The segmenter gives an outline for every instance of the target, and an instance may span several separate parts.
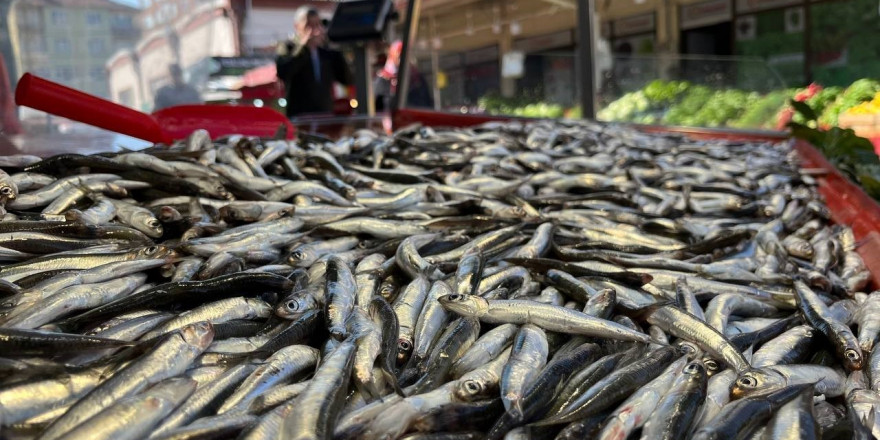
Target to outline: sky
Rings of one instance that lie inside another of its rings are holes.
[[[136,8],[140,8],[140,0],[112,0],[110,1],[128,6]]]

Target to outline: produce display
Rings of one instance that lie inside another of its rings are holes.
[[[524,96],[512,98],[506,98],[494,94],[490,94],[481,98],[478,102],[478,110],[491,114],[537,118],[559,118],[567,115],[565,114],[568,110],[559,105],[531,99]]]
[[[807,103],[818,116],[816,123],[825,128],[838,125],[838,117],[848,110],[873,99],[880,90],[880,82],[872,79],[863,79],[853,82],[848,88],[826,87],[814,84],[802,89],[777,90],[762,94],[734,89],[715,89],[682,81],[654,80],[642,89],[627,93],[603,107],[597,114],[599,120],[706,127],[725,127],[749,129],[772,129],[785,130],[786,124],[794,118],[795,122],[804,123],[787,103],[789,99]]]
[[[872,98],[870,101],[864,101],[859,104],[852,107],[844,112],[845,114],[860,115],[875,115],[880,114],[880,91],[878,91]]]
[[[832,224],[812,178],[800,172],[789,144],[696,141],[677,135],[649,135],[625,127],[587,122],[496,122],[464,130],[408,126],[387,137],[363,130],[337,142],[301,132],[296,142],[235,136],[211,141],[203,131],[170,148],[87,156],[67,154],[44,159],[22,156],[0,157],[0,197],[7,211],[0,225],[0,308],[0,432],[4,437],[44,439],[195,438],[290,439],[488,439],[541,437],[566,439],[639,437],[646,439],[782,437],[791,432],[829,438],[879,435],[880,357],[872,351],[879,337],[880,292],[865,293],[870,278],[850,228]]]
[[[860,136],[852,129],[833,126],[827,129],[817,128],[817,116],[810,106],[802,102],[792,101],[791,105],[797,110],[796,119],[804,122],[790,122],[788,126],[793,136],[804,140],[816,146],[830,163],[850,179],[862,186],[865,192],[876,200],[880,200],[880,158],[877,150],[870,140]]]

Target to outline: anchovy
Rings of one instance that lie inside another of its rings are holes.
[[[701,361],[694,361],[687,364],[657,405],[645,422],[642,431],[642,440],[654,439],[669,440],[682,438],[688,435],[706,395],[707,381],[707,373]]]
[[[843,396],[846,377],[835,369],[819,365],[796,365],[778,365],[759,368],[745,372],[738,377],[730,391],[733,398],[739,398],[768,393],[790,385],[805,384],[812,384],[817,392],[832,397]]]
[[[788,440],[800,439],[809,440],[820,438],[820,431],[815,417],[813,400],[814,390],[807,386],[797,397],[780,407],[776,413],[767,424],[766,435],[773,439]]]
[[[195,390],[197,384],[192,379],[184,378],[171,378],[157,384],[148,390],[140,394],[123,398],[119,400],[64,435],[64,438],[81,440],[94,439],[126,439],[141,438],[150,433],[153,427],[165,417]]]
[[[153,384],[182,373],[192,362],[210,343],[213,337],[213,331],[209,323],[196,323],[166,337],[148,354],[118,371],[109,379],[105,381],[76,403],[62,416],[51,424],[38,438],[46,440],[63,437],[109,406],[117,400],[135,394]]]
[[[670,305],[661,305],[657,307],[649,307],[646,320],[650,323],[659,327],[673,335],[697,344],[703,350],[722,360],[737,371],[744,371],[750,367],[749,363],[742,354],[725,336],[705,322],[686,312]]]
[[[764,396],[744,398],[725,406],[719,414],[707,425],[697,430],[693,435],[693,439],[728,438],[740,438],[749,435],[772,416],[775,412],[785,404],[794,399],[810,386],[810,384],[801,384],[786,387]]]
[[[681,375],[682,370],[686,362],[686,358],[682,357],[668,366],[659,376],[646,384],[616,408],[610,415],[604,426],[598,435],[599,439],[614,439],[628,436],[635,430],[642,427],[648,417],[659,403],[661,399],[668,391],[676,377]]]
[[[324,316],[331,335],[337,339],[343,339],[346,335],[345,323],[355,306],[355,300],[356,288],[354,275],[348,265],[337,256],[330,256],[327,261],[326,275]]]
[[[838,356],[849,369],[858,370],[863,366],[863,355],[857,339],[845,324],[830,318],[828,309],[812,289],[801,281],[796,280],[795,283],[797,304],[806,321],[824,335],[833,345]]]
[[[658,376],[662,370],[674,361],[677,349],[673,347],[664,347],[650,353],[648,356],[612,373],[596,383],[562,409],[560,413],[540,421],[537,425],[550,425],[570,422],[590,416],[609,408],[623,399]]]
[[[610,321],[596,318],[574,310],[523,300],[488,300],[470,295],[451,294],[440,298],[440,303],[449,310],[460,315],[477,318],[484,322],[496,324],[508,323],[521,324],[532,323],[546,330],[579,335],[602,337],[639,342],[651,342],[650,337]]]
[[[522,408],[521,401],[526,389],[536,377],[541,368],[546,364],[549,349],[546,336],[540,328],[530,324],[526,324],[521,327],[513,342],[511,356],[506,365],[502,376],[501,387],[502,400],[507,411],[517,418],[522,417]]]
[[[63,321],[62,326],[78,326],[86,322],[108,317],[121,312],[130,310],[145,306],[160,306],[164,304],[184,302],[188,300],[204,302],[206,298],[221,299],[239,296],[242,289],[248,288],[253,294],[259,294],[264,292],[256,289],[264,289],[268,291],[282,291],[290,287],[291,282],[283,277],[267,273],[234,273],[203,281],[192,281],[164,284],[128,297],[111,302]]]
[[[346,339],[322,362],[308,386],[297,398],[300,410],[286,416],[283,423],[282,431],[284,438],[294,439],[327,438],[332,432],[338,418],[352,369],[355,350],[354,340]]]
[[[280,349],[260,365],[249,375],[242,382],[217,410],[218,415],[224,413],[247,407],[252,400],[272,387],[288,380],[297,374],[314,367],[318,364],[319,353],[317,349],[300,345],[294,345]]]

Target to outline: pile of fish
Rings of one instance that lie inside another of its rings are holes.
[[[851,228],[832,224],[811,173],[800,169],[789,144],[702,141],[588,122],[494,122],[462,130],[409,126],[387,136],[363,130],[337,141],[302,132],[295,141],[234,136],[211,140],[203,130],[170,147],[90,156],[67,154],[44,159],[22,156],[0,157],[0,200],[4,207],[0,235],[0,438],[58,439],[545,439],[880,438],[880,356],[872,351],[880,335],[880,292],[864,293],[870,279]]]

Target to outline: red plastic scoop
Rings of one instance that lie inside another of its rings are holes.
[[[273,137],[281,125],[286,126],[288,139],[294,136],[294,127],[285,116],[269,108],[221,105],[185,105],[170,107],[150,114],[146,114],[103,99],[27,73],[21,77],[16,88],[15,103],[59,116],[152,142],[169,144],[176,139],[182,139],[197,129],[206,129],[213,138],[230,134],[239,134],[264,137]]]

